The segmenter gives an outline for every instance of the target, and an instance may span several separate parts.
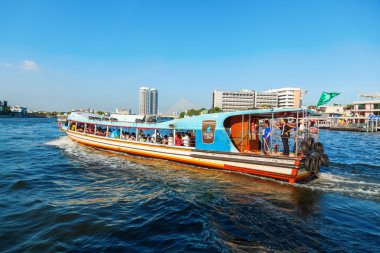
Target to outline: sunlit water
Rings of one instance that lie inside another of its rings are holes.
[[[194,167],[160,160],[143,158],[93,149],[73,142],[59,132],[52,119],[0,119],[0,252],[30,251],[39,252],[74,251],[97,252],[101,251],[136,252],[346,252],[379,252],[380,244],[380,134],[323,131],[321,135],[326,151],[330,156],[331,167],[322,169],[320,179],[304,185],[291,185],[272,180],[234,173]]]

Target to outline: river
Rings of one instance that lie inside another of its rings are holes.
[[[60,251],[101,252],[290,252],[378,252],[380,247],[380,133],[364,133],[321,131],[321,139],[330,158],[330,168],[322,167],[320,178],[307,184],[290,185],[283,182],[230,172],[207,169],[159,160],[144,158],[94,149],[73,142],[60,132],[52,119],[3,118],[0,122],[0,252],[55,252]]]

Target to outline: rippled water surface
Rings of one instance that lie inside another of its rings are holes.
[[[326,152],[330,155],[331,167],[322,169],[321,178],[306,185],[290,185],[272,180],[239,174],[193,167],[160,160],[143,158],[93,149],[74,143],[59,132],[52,119],[0,119],[0,252],[112,251],[127,252],[379,252],[380,244],[380,134],[322,131],[321,136]]]

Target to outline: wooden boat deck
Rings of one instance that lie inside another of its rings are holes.
[[[299,154],[298,156],[294,153],[290,153],[289,155],[285,155],[281,152],[272,152],[272,154],[268,152],[268,153],[265,154],[261,151],[248,151],[244,153],[251,154],[265,156],[272,156],[284,158],[302,158],[302,155]]]

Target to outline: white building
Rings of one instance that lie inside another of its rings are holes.
[[[262,92],[256,92],[255,99],[255,107],[258,108],[278,108],[278,93],[273,91],[266,91]]]
[[[361,116],[368,117],[371,115],[380,115],[380,100],[367,100],[365,101],[357,101],[353,102],[353,109],[352,111],[355,116]]]
[[[120,108],[116,108],[116,114],[125,115],[131,115],[132,113],[131,109]]]
[[[302,104],[302,97],[305,92],[299,88],[282,88],[278,89],[271,89],[266,91],[260,92],[256,92],[253,90],[229,91],[221,91],[215,90],[213,93],[213,102],[212,106],[221,108],[225,112],[233,111],[246,110],[256,108],[300,108]]]
[[[221,91],[215,90],[213,93],[213,103],[212,105],[214,109],[214,107],[218,107],[222,109],[222,111],[227,112],[253,109],[255,106],[255,91],[253,90],[230,91]]]
[[[292,88],[286,87],[288,88],[272,89],[268,90],[262,93],[268,93],[277,94],[278,100],[278,108],[300,108],[302,104],[302,96],[304,92],[299,88]]]
[[[24,116],[27,114],[27,109],[26,107],[16,106],[12,106],[10,109],[10,110],[12,113]]]
[[[150,114],[149,92],[149,88],[145,87],[141,87],[139,91],[139,114],[145,115],[146,114]]]
[[[319,111],[322,115],[323,116],[333,117],[336,116],[349,116],[351,115],[346,115],[346,111],[344,107],[345,106],[339,105],[324,105],[317,108],[318,113]]]

